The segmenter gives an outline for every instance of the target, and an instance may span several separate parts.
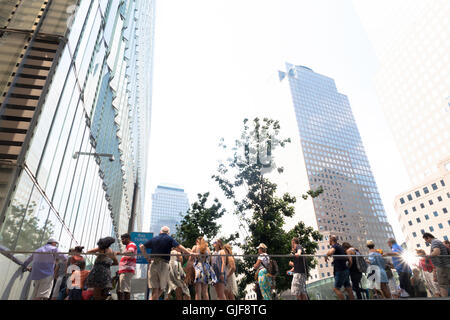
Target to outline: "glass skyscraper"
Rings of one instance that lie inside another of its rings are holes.
[[[155,236],[159,234],[161,227],[168,226],[171,234],[176,234],[176,226],[189,209],[189,203],[187,195],[183,189],[169,186],[163,186],[161,185],[156,188],[155,192],[152,196],[152,210],[150,220],[150,232],[153,232]]]
[[[150,0],[89,0],[11,1],[3,1],[0,10],[0,178],[0,245],[3,250],[32,251],[44,244],[50,236],[59,239],[62,251],[78,245],[93,248],[100,237],[111,236],[118,238],[121,233],[141,228],[146,175],[147,151],[151,106],[151,87],[154,16],[154,2]],[[27,299],[29,292],[29,272],[23,276],[18,263],[26,259],[26,255],[7,255],[0,255],[0,299]]]
[[[287,71],[280,74],[284,78],[288,78],[300,137],[300,141],[309,188],[315,190],[322,186],[324,190],[323,194],[313,200],[313,209],[301,213],[301,217],[308,221],[325,236],[317,254],[324,254],[328,249],[328,238],[331,234],[338,236],[340,242],[348,242],[363,252],[368,239],[374,240],[378,247],[387,250],[386,240],[393,235],[392,227],[388,223],[384,209],[347,96],[338,92],[333,79],[316,73],[304,66],[297,66],[287,63]],[[313,281],[332,276],[332,265],[319,261],[319,268],[312,273]]]

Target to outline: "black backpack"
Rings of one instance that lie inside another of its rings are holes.
[[[277,276],[279,273],[279,269],[278,265],[276,261],[272,259],[270,259],[269,262],[268,266],[267,266],[263,264],[263,266],[267,269],[268,273],[272,276]]]
[[[360,273],[366,273],[368,268],[368,265],[363,256],[362,258],[361,255],[358,251],[356,251],[356,255],[355,259],[356,267]]]

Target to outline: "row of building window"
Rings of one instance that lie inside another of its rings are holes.
[[[438,190],[438,188],[439,188],[437,183],[433,183],[431,186],[432,190]],[[419,198],[421,195],[420,191],[418,190],[414,192],[416,198]],[[428,187],[424,187],[423,190],[424,194],[428,194],[430,191]],[[412,194],[408,194],[406,197],[408,201],[412,201],[413,199]],[[446,186],[444,180],[440,180],[440,183],[442,187],[444,187]],[[404,198],[400,198],[400,204],[404,204],[406,202]],[[446,195],[450,196],[449,194]]]
[[[412,209],[412,212],[416,212],[417,210],[418,209],[414,206],[410,209]],[[444,201],[443,200],[441,196],[438,196],[437,199],[440,202]],[[435,203],[431,200],[428,201],[428,202],[430,206],[434,204]],[[421,209],[424,209],[425,207],[424,203],[421,203],[420,205]],[[404,212],[405,215],[408,215],[409,213],[408,209],[405,209]],[[444,209],[444,213],[447,213],[447,209],[445,207]],[[448,194],[449,199],[450,198],[450,194]]]
[[[425,220],[429,220],[430,218],[428,214],[424,214]],[[436,217],[440,216],[439,215],[437,211],[434,211],[433,214]],[[448,213],[448,212],[447,208],[443,208],[443,212],[444,214]],[[408,223],[411,227],[413,225],[412,221],[410,221],[412,220],[408,221]],[[416,218],[417,223],[421,223],[421,222],[420,218]]]
[[[443,236],[443,239],[447,241],[449,241],[449,240],[448,236]],[[417,249],[418,248],[421,248],[421,244],[416,244]],[[430,246],[427,242],[426,245],[427,247]],[[424,233],[423,231],[422,233]]]
[[[434,232],[435,230],[436,229],[432,226],[429,227],[430,232]],[[443,229],[444,227],[442,223],[439,223],[438,226],[439,229]],[[414,232],[412,234],[414,238],[416,238],[418,233]],[[424,234],[425,232],[425,230],[423,229],[421,229],[421,234]],[[450,220],[447,221],[449,226],[450,226]],[[443,237],[446,238],[446,236]],[[447,240],[449,239],[444,239]]]

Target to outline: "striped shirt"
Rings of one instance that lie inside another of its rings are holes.
[[[439,248],[440,252],[440,256],[448,255],[449,254],[447,249],[444,244],[440,240],[436,239],[433,239],[431,243],[431,253],[434,249]],[[446,267],[446,268],[450,267],[450,257],[431,257],[431,259],[433,263],[436,267]]]
[[[135,273],[136,263],[136,256],[123,256],[120,261],[119,266],[119,274],[122,273]],[[137,254],[137,247],[135,243],[130,241],[126,247],[125,253],[126,252],[136,254]]]

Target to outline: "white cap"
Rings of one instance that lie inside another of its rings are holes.
[[[57,243],[58,244],[59,243],[56,239],[52,238],[50,238],[47,242],[47,244],[53,243]]]

